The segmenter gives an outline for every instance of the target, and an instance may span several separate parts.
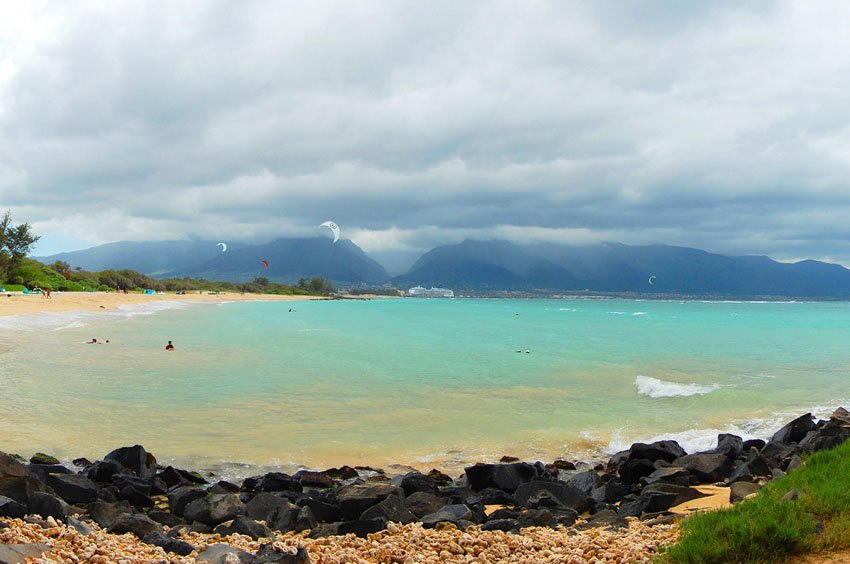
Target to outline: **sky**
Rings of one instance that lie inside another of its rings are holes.
[[[850,264],[850,2],[705,2],[637,0],[629,2],[285,1],[84,1],[48,3],[0,0],[0,209],[10,209],[16,222],[29,222],[42,237],[34,253],[44,255],[120,240],[204,239],[265,241],[282,236],[316,236],[323,220],[337,221],[344,236],[388,263],[467,238],[581,244],[609,241],[686,245],[727,254],[765,254],[781,260],[812,258]]]

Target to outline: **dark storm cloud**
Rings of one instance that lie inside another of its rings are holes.
[[[758,253],[788,259],[810,256],[850,263],[846,218],[850,212],[850,125],[845,101],[850,81],[843,55],[850,47],[844,27],[850,7],[842,2],[671,3],[646,0],[637,2],[425,3],[404,2],[312,3],[152,2],[9,5],[0,24],[0,207],[11,207],[17,219],[32,222],[56,251],[66,243],[201,236],[234,240],[317,233],[317,224],[332,217],[357,244],[374,251],[414,251],[468,237],[584,243],[603,240],[691,245],[727,253]]]

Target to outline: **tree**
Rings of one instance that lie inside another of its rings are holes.
[[[65,261],[58,260],[50,265],[50,268],[63,275],[69,274],[71,270],[70,264]]]
[[[16,226],[12,226],[11,221],[11,212],[7,209],[0,220],[0,252],[7,252],[9,256],[9,260],[10,270],[13,270],[30,251],[32,245],[40,239],[40,236],[33,235],[30,224],[24,223]]]
[[[263,287],[266,287],[270,284],[269,279],[263,276],[257,276],[253,281],[253,283]]]
[[[330,294],[334,292],[334,288],[330,282],[321,276],[313,276],[309,282],[304,279],[299,279],[298,285],[300,289],[316,294]]]

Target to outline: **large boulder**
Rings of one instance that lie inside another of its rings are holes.
[[[255,520],[269,522],[280,507],[290,505],[289,501],[281,496],[266,492],[262,492],[253,497],[246,505],[246,515]]]
[[[534,466],[523,462],[505,464],[478,464],[465,468],[465,472],[468,484],[475,492],[492,487],[511,493],[515,492],[520,485],[533,479],[538,476],[539,472]]]
[[[657,469],[651,460],[645,459],[629,459],[618,467],[619,476],[623,483],[628,484],[636,484],[643,478],[653,473]]]
[[[738,458],[743,452],[743,446],[744,442],[742,438],[733,434],[718,434],[718,442],[714,452],[718,454],[724,454],[732,458]]]
[[[727,483],[732,483],[742,481],[752,482],[759,477],[770,477],[772,474],[772,470],[763,457],[758,452],[753,449],[748,456],[746,460],[738,464],[727,479]]]
[[[324,472],[317,472],[301,470],[295,473],[295,477],[301,485],[302,487],[321,488],[332,488],[335,484],[333,478]]]
[[[681,457],[674,461],[674,465],[686,468],[690,474],[694,476],[702,483],[713,483],[718,482],[729,476],[734,461],[724,454],[712,454],[699,453]]]
[[[844,423],[838,424],[834,424],[832,420],[822,427],[810,431],[799,443],[800,448],[805,452],[813,453],[822,450],[834,448],[842,443],[850,437],[850,424]]]
[[[641,479],[641,483],[645,485],[656,483],[664,483],[675,484],[687,487],[690,483],[690,474],[687,469],[675,466],[670,466],[657,469],[653,473],[646,477]]]
[[[364,520],[353,520],[340,523],[338,527],[338,535],[345,535],[351,533],[359,537],[365,538],[368,534],[378,532],[386,528],[386,520],[379,518]]]
[[[772,436],[771,441],[779,443],[798,443],[811,431],[816,427],[811,413],[807,413],[790,422],[783,427]]]
[[[32,464],[27,465],[27,470],[31,476],[43,482],[47,480],[48,475],[53,474],[73,474],[72,471],[64,466],[60,465]]]
[[[144,543],[160,547],[167,552],[175,553],[181,556],[188,556],[197,548],[189,543],[166,535],[161,532],[153,531],[144,536],[142,540]]]
[[[64,521],[68,512],[68,506],[66,502],[59,498],[44,492],[34,492],[29,496],[28,513],[39,515],[44,518],[51,517],[55,519]]]
[[[445,500],[439,496],[423,492],[416,492],[405,498],[405,506],[416,518],[420,519],[428,514],[437,512],[441,508],[446,505]]]
[[[138,476],[144,478],[153,477],[156,473],[156,458],[150,453],[145,450],[143,446],[139,445],[135,445],[130,447],[123,447],[113,450],[104,457],[104,461],[115,461]]]
[[[750,495],[757,493],[761,487],[759,484],[750,482],[738,481],[731,484],[730,491],[730,502],[735,503],[741,501]]]
[[[328,523],[340,521],[342,517],[339,505],[323,499],[314,498],[309,496],[305,496],[297,500],[296,504],[301,507],[305,507],[309,508],[316,519],[320,522]]]
[[[431,477],[418,472],[410,472],[401,478],[400,485],[406,497],[416,492],[423,492],[437,495],[439,492],[436,480]]]
[[[29,474],[25,466],[19,461],[10,455],[0,452],[0,495],[7,497],[25,505],[28,504],[30,495],[34,492],[45,491],[45,486]]]
[[[0,563],[6,564],[7,563],[12,564],[23,563],[29,560],[41,558],[43,554],[51,549],[48,545],[40,543],[12,543],[10,544],[0,544]]]
[[[296,520],[294,528],[295,532],[310,531],[318,527],[318,520],[310,507],[303,506],[299,511]]]
[[[389,484],[373,483],[369,484],[353,484],[342,488],[337,492],[337,496],[341,512],[344,518],[348,520],[357,519],[367,509],[379,503],[390,495],[403,496],[401,488]]]
[[[632,491],[633,487],[623,483],[618,477],[611,477],[600,486],[594,489],[591,496],[597,503],[615,503],[621,500]]]
[[[254,488],[254,492],[274,492],[293,491],[298,492],[302,491],[302,484],[287,474],[280,472],[270,472],[259,478]]]
[[[602,485],[602,479],[595,470],[588,470],[588,471],[577,473],[571,476],[567,481],[569,485],[583,492],[588,496],[592,495],[593,490]]]
[[[54,465],[59,465],[60,463],[59,459],[50,455],[41,452],[37,452],[31,457],[29,461],[31,464]]]
[[[381,502],[365,510],[359,517],[362,520],[366,520],[378,518],[382,518],[389,522],[394,522],[404,524],[408,524],[416,521],[416,517],[405,507],[405,502],[401,497],[394,495],[389,495]]]
[[[620,506],[618,510],[618,516],[622,518],[630,516],[638,517],[644,513],[652,513],[666,510],[672,507],[678,496],[676,493],[650,490],[642,492],[638,498],[630,501],[624,501]]]
[[[135,507],[142,508],[152,508],[155,504],[154,500],[143,492],[132,486],[127,486],[120,490],[117,496],[117,499],[127,501]]]
[[[26,506],[10,498],[4,496],[0,496],[0,517],[21,518],[25,516],[27,510]]]
[[[194,501],[204,498],[207,494],[203,489],[187,486],[181,486],[168,493],[169,508],[173,514],[183,517],[187,506]]]
[[[88,477],[93,480],[100,483],[110,483],[115,475],[118,475],[129,471],[119,462],[115,460],[105,460],[96,462],[86,468],[85,472]]]
[[[215,494],[194,500],[186,506],[183,517],[190,521],[197,521],[207,525],[214,526],[246,513],[246,507],[237,494]]]
[[[132,506],[126,501],[115,503],[97,501],[88,505],[87,510],[92,519],[103,529],[108,529],[114,525],[123,515],[132,514],[134,511]]]
[[[96,500],[98,488],[94,482],[86,476],[77,474],[48,474],[46,482],[58,495],[67,502],[73,504],[85,504]]]
[[[168,466],[157,474],[157,478],[162,479],[168,488],[172,488],[178,485],[205,484],[209,482],[196,472],[186,471],[172,466]]]
[[[671,462],[687,454],[687,453],[676,441],[670,440],[663,440],[647,444],[645,443],[636,443],[632,444],[629,450],[629,460],[641,459],[653,462],[660,460],[667,462]]]
[[[111,527],[109,527],[108,532],[116,534],[121,534],[131,532],[140,539],[145,538],[148,534],[156,532],[163,533],[162,525],[141,514],[125,514],[120,516]]]
[[[302,508],[285,499],[285,504],[280,506],[272,517],[269,525],[272,529],[284,532],[294,531],[296,529],[298,518]]]
[[[439,523],[448,522],[458,526],[462,520],[470,520],[473,516],[471,509],[465,505],[459,504],[454,504],[445,506],[436,512],[425,516],[420,520],[425,528],[434,528]]]
[[[545,491],[549,493],[562,505],[567,508],[580,512],[585,511],[593,502],[592,498],[580,490],[563,482],[554,482],[537,480],[524,483],[517,488],[515,495],[518,504],[527,507],[531,498],[541,491]]]
[[[248,536],[255,540],[262,538],[268,538],[272,537],[271,530],[266,526],[244,515],[239,515],[229,524],[221,524],[214,529],[214,532],[222,536],[227,536],[233,534],[239,534]]]
[[[515,500],[512,494],[496,488],[486,488],[470,496],[463,500],[466,505],[515,505]]]

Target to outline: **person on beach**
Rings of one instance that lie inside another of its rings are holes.
[[[50,299],[51,297],[51,291],[48,287],[48,289],[45,289],[46,294],[46,298]]]
[[[166,351],[171,351],[175,350],[171,340],[169,340],[165,348]]]
[[[98,344],[96,338],[91,338],[93,339],[85,344]]]

